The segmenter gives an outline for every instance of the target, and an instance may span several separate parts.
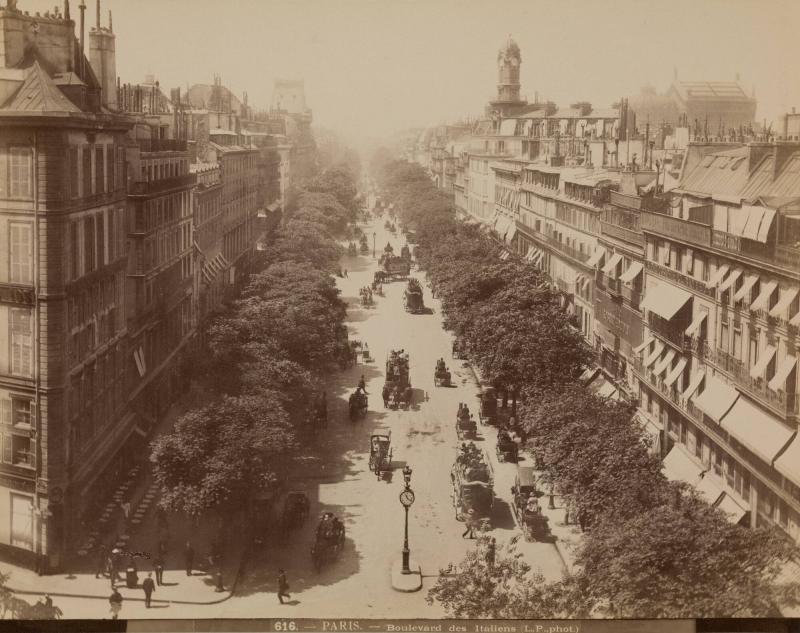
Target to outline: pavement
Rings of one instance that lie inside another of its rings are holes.
[[[429,314],[410,315],[403,310],[404,281],[384,284],[385,297],[374,296],[375,305],[362,308],[357,290],[370,284],[378,263],[371,254],[342,258],[349,277],[336,279],[348,309],[346,324],[351,338],[367,342],[374,360],[331,375],[327,384],[329,424],[306,448],[308,455],[299,466],[291,484],[305,487],[311,502],[310,518],[286,538],[244,551],[247,538],[233,538],[225,557],[225,593],[214,592],[214,578],[204,573],[187,577],[181,568],[180,543],[185,533],[202,540],[201,531],[213,531],[213,521],[187,526],[170,516],[174,552],[164,579],[172,585],[157,588],[153,609],[144,608],[142,589],[121,589],[125,599],[120,618],[253,618],[298,617],[321,618],[440,618],[446,615],[439,603],[427,604],[427,591],[449,564],[459,562],[477,541],[461,538],[465,525],[456,519],[449,473],[460,445],[455,429],[455,415],[460,401],[478,411],[476,379],[469,365],[451,358],[452,336],[443,329],[440,304],[425,287],[424,298]],[[476,444],[485,446],[495,472],[495,500],[491,535],[497,539],[498,552],[511,540],[530,565],[550,580],[561,579],[568,556],[551,543],[526,542],[515,522],[510,505],[516,465],[498,462],[494,448],[495,429],[480,425]],[[14,568],[9,583],[15,589],[50,593],[67,618],[108,618],[109,580],[95,579],[93,569],[62,576],[42,577]],[[404,511],[398,497],[403,488],[402,468],[407,464],[413,469],[411,485],[417,497],[409,512],[409,542],[412,560],[421,566],[422,591],[400,592],[392,587],[392,569],[397,567],[403,545]],[[381,398],[385,359],[392,348],[409,352],[414,402],[408,411],[384,410]],[[323,511],[335,512],[346,525],[346,543],[338,558],[316,571],[309,556],[318,517]],[[392,472],[379,479],[368,469],[370,433],[388,429],[392,432]],[[347,399],[363,373],[370,397],[367,417],[352,424],[347,418]],[[375,233],[379,252],[389,240],[397,253],[405,241],[384,231],[382,218],[363,230]],[[432,379],[437,358],[444,358],[453,375],[453,387],[435,387]],[[141,535],[131,535],[131,545],[143,549],[153,546],[154,518],[149,519]],[[281,605],[276,596],[278,567],[286,571],[291,599]],[[554,533],[561,514],[550,519]],[[423,272],[415,274],[425,286]],[[204,548],[195,544],[199,558]]]

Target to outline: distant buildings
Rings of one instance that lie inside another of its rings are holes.
[[[247,272],[256,249],[265,247],[262,235],[277,224],[295,163],[310,171],[314,165],[311,113],[304,104],[294,111],[257,112],[215,80],[213,84],[164,94],[152,76],[136,86],[117,82],[114,34],[110,24],[101,27],[99,2],[93,28],[76,35],[68,1],[62,9],[31,17],[11,3],[0,9],[0,41],[4,42],[0,72],[0,252],[0,315],[0,429],[0,516],[9,517],[0,527],[0,557],[44,570],[58,569],[64,557],[89,552],[103,536],[118,508],[109,493],[147,456],[148,435],[187,383],[186,353],[194,343],[200,323],[222,305]],[[86,23],[82,3],[79,24]]]
[[[602,110],[583,102],[562,109],[551,103],[528,103],[519,95],[520,48],[510,39],[498,55],[498,96],[488,104],[485,118],[471,123],[468,135],[461,126],[440,126],[418,134],[416,145],[406,151],[427,168],[440,187],[453,193],[456,207],[465,221],[478,223],[511,253],[540,268],[557,291],[568,318],[597,352],[597,366],[587,369],[582,379],[595,393],[638,403],[640,421],[653,435],[655,452],[664,459],[665,475],[694,484],[710,503],[727,511],[734,522],[777,525],[796,540],[800,540],[800,466],[797,332],[800,325],[800,152],[798,114],[787,114],[775,136],[753,133],[756,102],[735,82],[675,82],[663,96],[651,89]]]

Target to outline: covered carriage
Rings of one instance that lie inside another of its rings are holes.
[[[424,304],[422,288],[418,280],[414,278],[410,278],[408,281],[407,287],[404,293],[404,302],[405,310],[413,314],[423,312],[425,308]]]
[[[314,543],[312,544],[311,553],[312,562],[316,571],[320,571],[324,564],[335,561],[343,549],[345,541],[345,527],[342,521],[332,513],[326,512],[321,518],[316,531]]]
[[[443,386],[450,387],[452,383],[451,379],[452,379],[451,373],[442,359],[440,359],[436,365],[434,376],[434,386]]]
[[[519,445],[512,436],[510,432],[505,429],[499,429],[497,437],[496,450],[499,462],[517,462],[518,456]]]
[[[459,439],[463,439],[468,437],[474,439],[477,435],[477,424],[466,406],[458,411],[456,418],[456,431]]]
[[[358,389],[349,396],[349,417],[351,421],[355,421],[360,418],[365,417],[368,409],[368,396],[363,390]]]
[[[391,350],[386,362],[386,376],[383,391],[384,403],[390,408],[394,409],[401,408],[406,409],[411,405],[412,392],[409,375],[410,367],[408,354],[401,350]]]
[[[295,489],[288,491],[284,500],[281,520],[281,524],[285,533],[300,526],[305,522],[309,515],[310,503],[307,494],[304,490]]]
[[[381,480],[383,473],[391,471],[392,467],[391,431],[387,429],[385,432],[377,433],[372,433],[370,440],[370,450],[369,467],[370,471],[375,473],[376,477]]]
[[[451,481],[453,485],[453,499],[457,520],[464,520],[466,516],[471,514],[472,520],[490,524],[494,500],[493,484],[494,480],[491,465],[485,453],[471,443],[462,445],[461,451],[451,470]]]
[[[513,500],[512,507],[515,518],[527,541],[536,541],[547,540],[549,533],[548,519],[542,512],[538,500],[542,493],[537,489],[535,471],[530,467],[518,467],[514,485],[511,490]]]

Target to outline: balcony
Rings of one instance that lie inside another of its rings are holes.
[[[796,394],[788,394],[784,391],[775,392],[767,386],[767,381],[761,378],[753,379],[750,375],[748,366],[728,352],[712,348],[705,343],[694,350],[710,363],[730,377],[736,385],[756,400],[783,418],[791,418],[797,416],[800,412],[800,400]]]
[[[685,330],[688,325],[683,325],[679,326],[666,321],[657,316],[652,313],[648,313],[648,326],[651,332],[675,346],[680,350],[689,352],[692,348],[692,339],[685,334]]]
[[[703,415],[688,399],[683,397],[682,393],[676,386],[679,382],[675,382],[672,386],[667,386],[662,377],[656,378],[649,369],[644,367],[643,361],[639,358],[635,357],[632,362],[635,373],[647,384],[689,417],[698,422],[703,423]]]
[[[190,187],[196,184],[197,180],[196,174],[186,174],[148,182],[133,182],[130,186],[129,195],[146,197],[153,196],[175,189]]]
[[[641,226],[643,231],[654,233],[679,240],[707,247],[711,245],[711,227],[700,223],[673,217],[666,214],[643,211],[641,217]]]
[[[544,238],[549,245],[560,252],[582,263],[586,263],[592,254],[580,251],[550,236]]]
[[[187,152],[187,141],[183,140],[165,139],[141,139],[136,141],[137,144],[141,152],[165,152],[169,151],[174,152]]]
[[[665,211],[668,205],[668,201],[662,198],[634,196],[611,190],[609,198],[610,204],[621,207],[638,211],[661,212]]]
[[[646,270],[650,273],[670,281],[675,282],[699,294],[701,294],[713,299],[715,298],[715,289],[711,289],[707,288],[704,282],[657,263],[648,259],[645,263]]]
[[[634,244],[644,249],[645,242],[641,231],[636,231],[626,228],[601,220],[600,223],[602,234],[629,243]]]
[[[616,297],[620,297],[636,311],[640,311],[641,293],[622,282],[618,279],[609,278],[605,273],[599,272],[597,274],[596,281],[598,288],[605,289],[608,294]]]
[[[711,245],[715,248],[763,261],[793,271],[800,269],[800,250],[785,244],[767,244],[747,239],[721,231],[713,230]]]

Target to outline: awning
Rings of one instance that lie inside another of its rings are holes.
[[[536,249],[532,246],[530,246],[525,256],[524,255],[524,260],[531,261],[532,257],[536,254]]]
[[[691,294],[670,284],[665,283],[656,285],[655,283],[647,289],[647,293],[641,305],[644,308],[657,314],[667,320],[672,319],[675,315],[691,298]]]
[[[773,317],[780,317],[787,311],[789,306],[795,299],[798,293],[798,288],[789,288],[780,291],[781,295],[779,300],[769,313]]]
[[[654,347],[653,351],[643,361],[644,367],[649,367],[661,354],[665,346],[660,341],[656,341]]]
[[[697,390],[706,374],[704,370],[700,370],[693,376],[688,387],[682,394],[683,398],[690,398]]]
[[[687,359],[681,357],[676,364],[672,369],[667,375],[665,379],[665,386],[670,387],[683,372],[687,363]]]
[[[686,328],[685,333],[688,336],[696,336],[699,332],[703,321],[704,321],[708,314],[707,312],[700,312],[694,319],[690,325]]]
[[[622,255],[618,253],[614,253],[610,258],[602,269],[602,272],[608,275],[613,273],[618,265],[622,260]]]
[[[638,346],[634,347],[632,351],[636,354],[640,353],[652,343],[655,339],[651,336]]]
[[[617,396],[618,392],[617,388],[611,383],[603,379],[601,386],[596,391],[597,395],[604,398],[611,398]]]
[[[643,270],[643,265],[638,262],[633,262],[630,266],[619,278],[622,282],[628,283],[632,282]]]
[[[774,376],[768,383],[769,388],[775,391],[784,390],[787,378],[796,365],[796,356],[788,355],[787,356],[778,367],[778,368]]]
[[[137,424],[135,424],[133,428],[133,432],[134,432],[142,437],[147,437],[147,433]]]
[[[737,291],[733,297],[734,301],[739,301],[743,299],[750,294],[752,288],[758,280],[760,278],[756,275],[746,275],[745,280],[741,288]]]
[[[795,327],[800,327],[800,311],[789,320],[789,324]]]
[[[726,513],[728,519],[734,524],[738,524],[741,519],[747,514],[748,510],[740,505],[733,497],[726,493],[722,498],[716,507]]]
[[[664,355],[656,364],[653,370],[654,375],[657,377],[659,376],[670,367],[672,361],[676,353],[673,349],[668,349]]]
[[[600,371],[600,369],[595,367],[587,367],[579,378],[580,381],[587,385],[593,380]]]
[[[697,482],[703,469],[692,459],[682,446],[675,444],[663,461],[663,467],[665,476],[672,481],[680,481],[695,485]]]
[[[761,222],[764,216],[765,207],[761,206],[742,205],[743,209],[747,210],[748,214],[745,224],[741,233],[741,236],[751,240],[757,240]]]
[[[704,391],[700,394],[693,397],[694,404],[717,423],[730,411],[739,396],[739,392],[725,383],[721,380],[711,375],[707,375]]]
[[[510,255],[509,252],[504,250],[499,256],[500,260],[505,261],[509,258]]]
[[[707,472],[695,483],[695,488],[700,494],[700,495],[708,504],[713,506],[720,498],[724,493],[724,488],[714,481],[713,477]]]
[[[765,208],[765,212],[759,228],[758,234],[756,238],[758,242],[766,243],[768,237],[769,229],[770,229],[776,213],[776,210],[771,208]]]
[[[544,255],[543,251],[537,249],[537,251],[536,252],[531,260],[531,262],[535,265],[539,264],[540,260],[542,259]]]
[[[728,413],[721,419],[721,426],[740,443],[762,459],[770,465],[778,454],[788,443],[795,433],[776,419],[749,402],[746,398],[740,397]]]
[[[738,279],[742,273],[742,269],[733,269],[727,277],[719,286],[719,291],[722,292],[733,286]]]
[[[709,279],[706,283],[706,288],[713,288],[717,286],[728,271],[730,266],[723,265],[718,267],[715,272]]]
[[[592,255],[587,262],[587,266],[592,267],[596,266],[598,264],[605,254],[605,249],[602,247],[597,247]]]
[[[516,223],[512,220],[510,223],[508,230],[505,236],[505,241],[510,244],[514,237],[517,231]]]
[[[800,486],[800,435],[796,435],[792,442],[784,452],[775,461],[774,466],[782,475],[789,479],[795,484]]]
[[[757,362],[750,370],[750,375],[753,379],[757,379],[763,376],[766,369],[769,363],[772,359],[777,351],[776,347],[771,345],[767,345]]]
[[[750,309],[755,311],[768,308],[770,299],[774,291],[779,284],[775,281],[771,281],[761,285],[761,290],[755,301],[751,304]]]

